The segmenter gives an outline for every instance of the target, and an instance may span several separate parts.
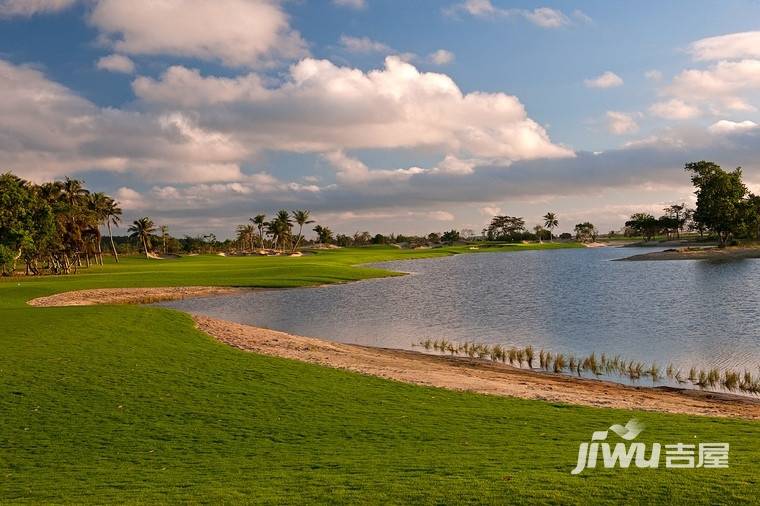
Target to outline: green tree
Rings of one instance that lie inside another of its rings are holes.
[[[581,242],[595,242],[598,235],[597,229],[592,223],[588,222],[578,223],[574,228],[576,235],[576,239]]]
[[[730,172],[725,171],[715,163],[706,161],[686,163],[685,170],[692,174],[691,179],[694,186],[697,199],[697,205],[693,217],[694,221],[717,234],[719,239],[720,246],[725,246],[728,240],[740,230],[746,218],[745,213],[746,207],[745,198],[749,191],[742,181],[742,169],[738,168]]]
[[[643,237],[645,241],[651,241],[656,235],[660,228],[660,224],[657,218],[648,213],[634,213],[629,220],[625,222],[625,226],[635,232],[635,234]]]
[[[10,173],[0,174],[0,272],[4,275],[11,275],[15,270],[17,261],[23,256],[31,259],[36,258],[40,249],[44,244],[54,233],[54,221],[51,209],[28,182]]]
[[[445,243],[451,244],[460,240],[460,235],[459,231],[453,229],[443,233],[441,237],[441,241]]]

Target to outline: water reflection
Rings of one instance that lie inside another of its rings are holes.
[[[380,264],[385,268],[413,273],[409,276],[308,289],[257,291],[234,296],[174,301],[164,305],[228,320],[344,342],[408,349],[414,343],[428,338],[545,348],[560,353],[621,355],[628,359],[657,363],[663,368],[670,362],[687,371],[690,366],[746,369],[758,373],[760,334],[760,290],[760,260],[723,262],[691,261],[657,262],[611,262],[615,258],[641,252],[634,249],[603,248],[599,249],[530,251],[508,254],[490,253]]]

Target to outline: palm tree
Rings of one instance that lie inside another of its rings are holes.
[[[280,210],[274,219],[270,224],[270,231],[274,231],[273,235],[275,238],[275,245],[279,242],[281,251],[284,251],[286,240],[291,236],[292,222],[289,212],[286,210]]]
[[[259,214],[249,220],[257,227],[260,243],[261,250],[264,248],[264,229],[267,225],[266,220],[266,214]]]
[[[122,209],[119,207],[118,203],[109,197],[104,210],[105,218],[106,216],[105,222],[107,226],[112,252],[112,253],[117,264],[119,261],[118,254],[113,239],[111,225],[117,227],[119,226],[122,213]]]
[[[67,241],[70,245],[72,250],[72,256],[76,265],[81,265],[81,261],[80,252],[84,249],[83,232],[83,222],[84,215],[89,213],[86,207],[89,191],[84,188],[82,181],[66,177],[59,187],[60,191],[59,195],[65,206],[64,214],[67,215],[70,225],[67,235]]]
[[[251,253],[254,249],[254,244],[255,230],[253,225],[249,224],[247,225],[239,225],[237,229],[237,240],[243,245],[243,249],[246,249],[250,248]]]
[[[94,241],[96,260],[103,265],[100,227],[109,220],[108,214],[109,210],[109,205],[112,201],[105,193],[97,192],[89,195],[88,202],[88,207],[90,211],[92,219],[94,223],[91,232]]]
[[[132,225],[128,228],[128,232],[130,232],[130,238],[138,239],[142,244],[146,258],[149,258],[150,235],[157,230],[154,223],[149,217],[144,217],[134,221]]]
[[[554,241],[553,240],[553,229],[558,227],[559,223],[556,214],[553,212],[549,212],[543,216],[544,220],[544,225],[550,232],[550,242]]]
[[[304,225],[314,223],[314,220],[309,219],[310,215],[309,211],[303,210],[298,210],[293,212],[293,217],[295,221],[299,226],[299,230],[292,248],[292,252],[295,252],[298,248],[303,238],[302,231]]]
[[[320,244],[329,244],[332,240],[332,231],[328,227],[324,227],[320,225],[318,225],[313,228],[313,231],[317,234],[318,238]]]

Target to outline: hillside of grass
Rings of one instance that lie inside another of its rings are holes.
[[[290,286],[347,281],[385,275],[385,271],[352,265],[461,252],[441,250],[403,251],[385,247],[324,252],[299,258],[255,258],[189,257],[164,262],[130,258],[69,277],[19,278],[0,280],[0,502],[86,503],[246,502],[251,503],[524,503],[583,504],[608,502],[645,503],[735,504],[756,502],[760,483],[757,474],[760,457],[760,424],[755,422],[597,409],[462,393],[410,385],[232,349],[195,330],[188,315],[166,309],[130,306],[31,308],[24,301],[37,296],[81,288],[189,285]],[[639,440],[664,443],[727,442],[731,444],[730,469],[665,470],[595,470],[571,477],[579,443],[614,423],[624,423],[634,415],[648,425]],[[503,250],[526,249],[517,245]]]

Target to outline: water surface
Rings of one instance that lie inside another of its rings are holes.
[[[602,248],[527,251],[514,253],[484,253],[377,264],[388,269],[407,272],[412,275],[315,288],[257,291],[230,296],[192,299],[170,302],[163,305],[227,320],[343,342],[394,348],[412,348],[412,344],[428,338],[534,347],[579,355],[591,353],[621,354],[626,359],[656,362],[663,368],[670,362],[687,370],[691,366],[747,369],[757,374],[760,358],[760,260],[700,261],[615,262],[610,260],[649,251],[630,248]]]

